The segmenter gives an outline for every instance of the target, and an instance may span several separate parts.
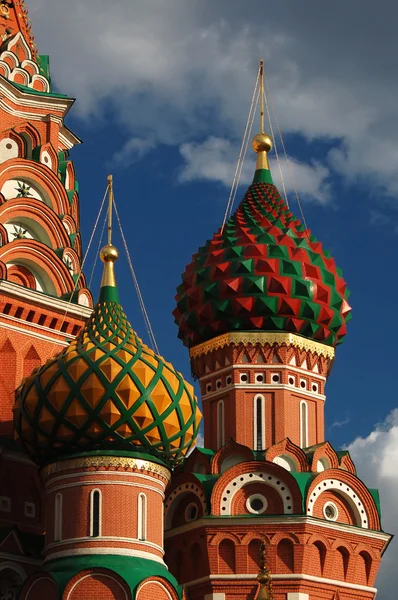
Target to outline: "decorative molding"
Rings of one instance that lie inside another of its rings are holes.
[[[220,508],[220,516],[231,516],[231,506],[236,493],[246,485],[254,483],[261,484],[265,487],[268,486],[275,490],[283,501],[284,513],[288,515],[293,513],[293,504],[292,493],[286,482],[280,480],[278,476],[272,475],[265,470],[241,474],[228,482],[221,495]],[[284,489],[282,492],[282,486]]]
[[[307,513],[311,516],[313,515],[313,511],[316,501],[324,492],[332,490],[337,494],[344,497],[348,502],[350,506],[356,514],[357,520],[360,520],[360,524],[357,522],[357,526],[367,529],[369,528],[369,518],[363,502],[358,498],[358,494],[347,484],[341,481],[334,479],[326,479],[321,481],[317,487],[313,489],[312,493],[307,499]]]
[[[44,559],[44,563],[48,561],[71,556],[92,555],[102,555],[109,556],[114,555],[143,558],[158,562],[164,566],[166,566],[163,559],[155,554],[143,551],[120,548],[108,547],[97,548],[99,547],[92,548],[94,547],[88,548],[84,547],[79,549],[69,550],[52,553]]]
[[[190,357],[193,359],[232,344],[250,344],[254,345],[260,344],[264,347],[267,343],[271,346],[275,344],[281,345],[292,346],[333,360],[335,355],[335,348],[322,344],[291,333],[271,332],[234,332],[221,335],[213,339],[193,347],[190,350]]]
[[[164,478],[169,481],[171,477],[169,469],[158,464],[150,461],[127,457],[109,456],[89,456],[57,461],[44,467],[42,473],[44,478],[47,478],[53,474],[73,469],[96,467],[120,467],[128,469],[135,469],[141,471],[146,471],[154,473]]]
[[[297,574],[271,574],[272,581],[292,581],[296,580],[303,581],[308,581],[322,584],[335,586],[354,590],[363,591],[374,594],[377,593],[377,589],[373,587],[367,586],[336,580],[299,573]],[[221,580],[225,581],[248,580],[253,581],[255,576],[252,574],[219,574],[215,575],[210,575],[185,583],[186,587],[190,587],[211,581]]]
[[[69,591],[67,598],[69,600],[72,596],[72,594],[75,589],[82,581],[95,575],[99,576],[105,579],[109,579],[117,584],[119,588],[123,592],[125,600],[128,600],[127,592],[119,581],[114,577],[108,574],[100,572],[95,573],[95,569],[94,572],[83,576],[75,582]]]
[[[203,382],[223,374],[226,372],[229,373],[233,370],[240,370],[245,369],[261,371],[266,370],[275,369],[275,364],[265,364],[257,363],[253,364],[239,363],[235,363],[216,370],[211,373],[206,373],[198,379]],[[314,379],[326,382],[327,378],[314,371],[304,369],[287,364],[281,364],[276,365],[278,370],[285,370],[298,373],[302,376],[313,377]],[[248,384],[252,386],[256,384]]]
[[[255,525],[262,528],[265,526],[282,525],[284,526],[292,524],[297,525],[310,525],[325,529],[339,532],[350,533],[355,536],[380,540],[384,542],[387,546],[393,536],[384,532],[368,529],[362,529],[356,526],[332,521],[327,521],[313,517],[307,516],[293,516],[285,515],[280,517],[267,516],[263,517],[258,515],[255,519]],[[169,530],[165,532],[165,538],[170,538],[195,529],[206,527],[224,527],[228,530],[234,526],[248,526],[253,527],[253,520],[248,521],[247,517],[215,516],[210,515],[204,519],[202,518]]]
[[[2,280],[0,283],[0,292],[21,299],[26,302],[30,302],[57,310],[63,313],[67,311],[67,314],[85,320],[89,318],[93,312],[92,308],[74,304],[36,291],[28,289],[8,281]],[[53,332],[54,331],[48,328],[43,329]]]

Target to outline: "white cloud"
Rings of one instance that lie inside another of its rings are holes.
[[[348,447],[360,477],[368,487],[379,489],[381,499],[382,519],[382,528],[389,533],[396,533],[397,521],[398,489],[398,408],[392,412],[384,423],[378,426],[365,438],[357,438]],[[396,565],[396,541],[393,539],[382,560],[377,586],[380,590],[380,600],[395,600],[398,581]]]
[[[197,180],[217,181],[230,189],[233,179],[240,149],[229,140],[212,136],[201,143],[185,143],[180,146],[180,150],[184,163],[178,176],[181,182]],[[291,158],[287,166],[284,159],[281,160],[281,167],[288,200],[293,200],[295,187],[299,192],[299,196],[306,200],[316,201],[321,204],[327,203],[331,197],[328,179],[330,175],[328,168],[314,161],[307,164]],[[255,167],[255,161],[252,151],[248,150],[251,156],[245,162],[240,180],[241,184],[249,185],[252,181]],[[276,159],[270,159],[270,166],[275,184],[283,191],[280,172]]]
[[[139,160],[154,148],[155,144],[150,139],[132,138],[127,141],[119,151],[114,154],[113,158],[113,162],[125,168],[129,167],[130,165]]]
[[[117,0],[110,6],[108,0],[70,0],[66,3],[49,0],[30,0],[31,18],[40,50],[51,55],[54,78],[60,89],[78,97],[75,111],[86,117],[111,117],[125,127],[127,136],[178,145],[212,136],[223,139],[240,140],[245,122],[258,58],[263,55],[283,133],[298,133],[310,140],[329,141],[333,147],[329,157],[331,165],[349,182],[366,181],[370,186],[394,196],[398,193],[398,122],[396,118],[396,98],[398,94],[395,59],[398,52],[398,40],[395,30],[398,7],[392,0],[382,0],[383,9],[379,14],[388,14],[390,18],[380,20],[374,12],[373,3],[367,0],[349,2],[339,1],[338,11],[310,0],[303,6],[294,0],[273,5],[272,11],[267,11],[260,0],[253,0],[248,11],[246,3],[231,3],[227,0],[193,0],[188,3],[172,0],[165,3],[158,0]],[[317,192],[325,175],[313,165],[308,172],[312,183],[318,176]],[[321,198],[327,199],[331,191],[321,185]]]

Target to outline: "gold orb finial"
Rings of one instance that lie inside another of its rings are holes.
[[[111,244],[107,244],[100,252],[100,257],[103,263],[115,263],[119,257],[119,253],[116,247]]]
[[[259,133],[254,137],[252,145],[254,151],[257,153],[265,151],[267,154],[272,150],[273,144],[271,137],[265,133]]]

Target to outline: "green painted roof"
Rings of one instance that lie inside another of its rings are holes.
[[[114,555],[81,556],[77,556],[59,559],[44,564],[43,570],[49,573],[53,576],[59,587],[59,598],[62,598],[62,593],[69,582],[75,575],[84,570],[88,569],[99,568],[108,569],[119,575],[127,584],[135,597],[134,593],[140,583],[149,577],[157,576],[165,579],[175,588],[178,593],[180,598],[182,597],[182,588],[168,570],[166,566],[154,561],[141,558]]]

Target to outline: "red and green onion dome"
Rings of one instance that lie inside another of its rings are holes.
[[[334,347],[341,342],[346,333],[346,325],[351,316],[347,299],[349,294],[342,273],[329,253],[292,213],[273,182],[269,169],[267,154],[272,147],[271,139],[263,133],[254,138],[253,146],[258,155],[256,172],[253,180],[236,212],[226,223],[193,257],[182,276],[182,283],[177,290],[177,307],[173,313],[179,329],[179,336],[189,348],[222,334],[235,331],[272,331],[291,332]]]
[[[130,325],[119,302],[113,269],[118,251],[112,246],[106,246],[101,253],[105,266],[99,301],[86,325],[76,340],[54,358],[50,359],[23,382],[17,392],[14,414],[17,435],[35,461],[42,464],[61,455],[97,450],[112,450],[141,452],[149,454],[171,466],[181,461],[194,444],[198,432],[201,416],[193,388],[172,365],[156,354],[142,342]]]

